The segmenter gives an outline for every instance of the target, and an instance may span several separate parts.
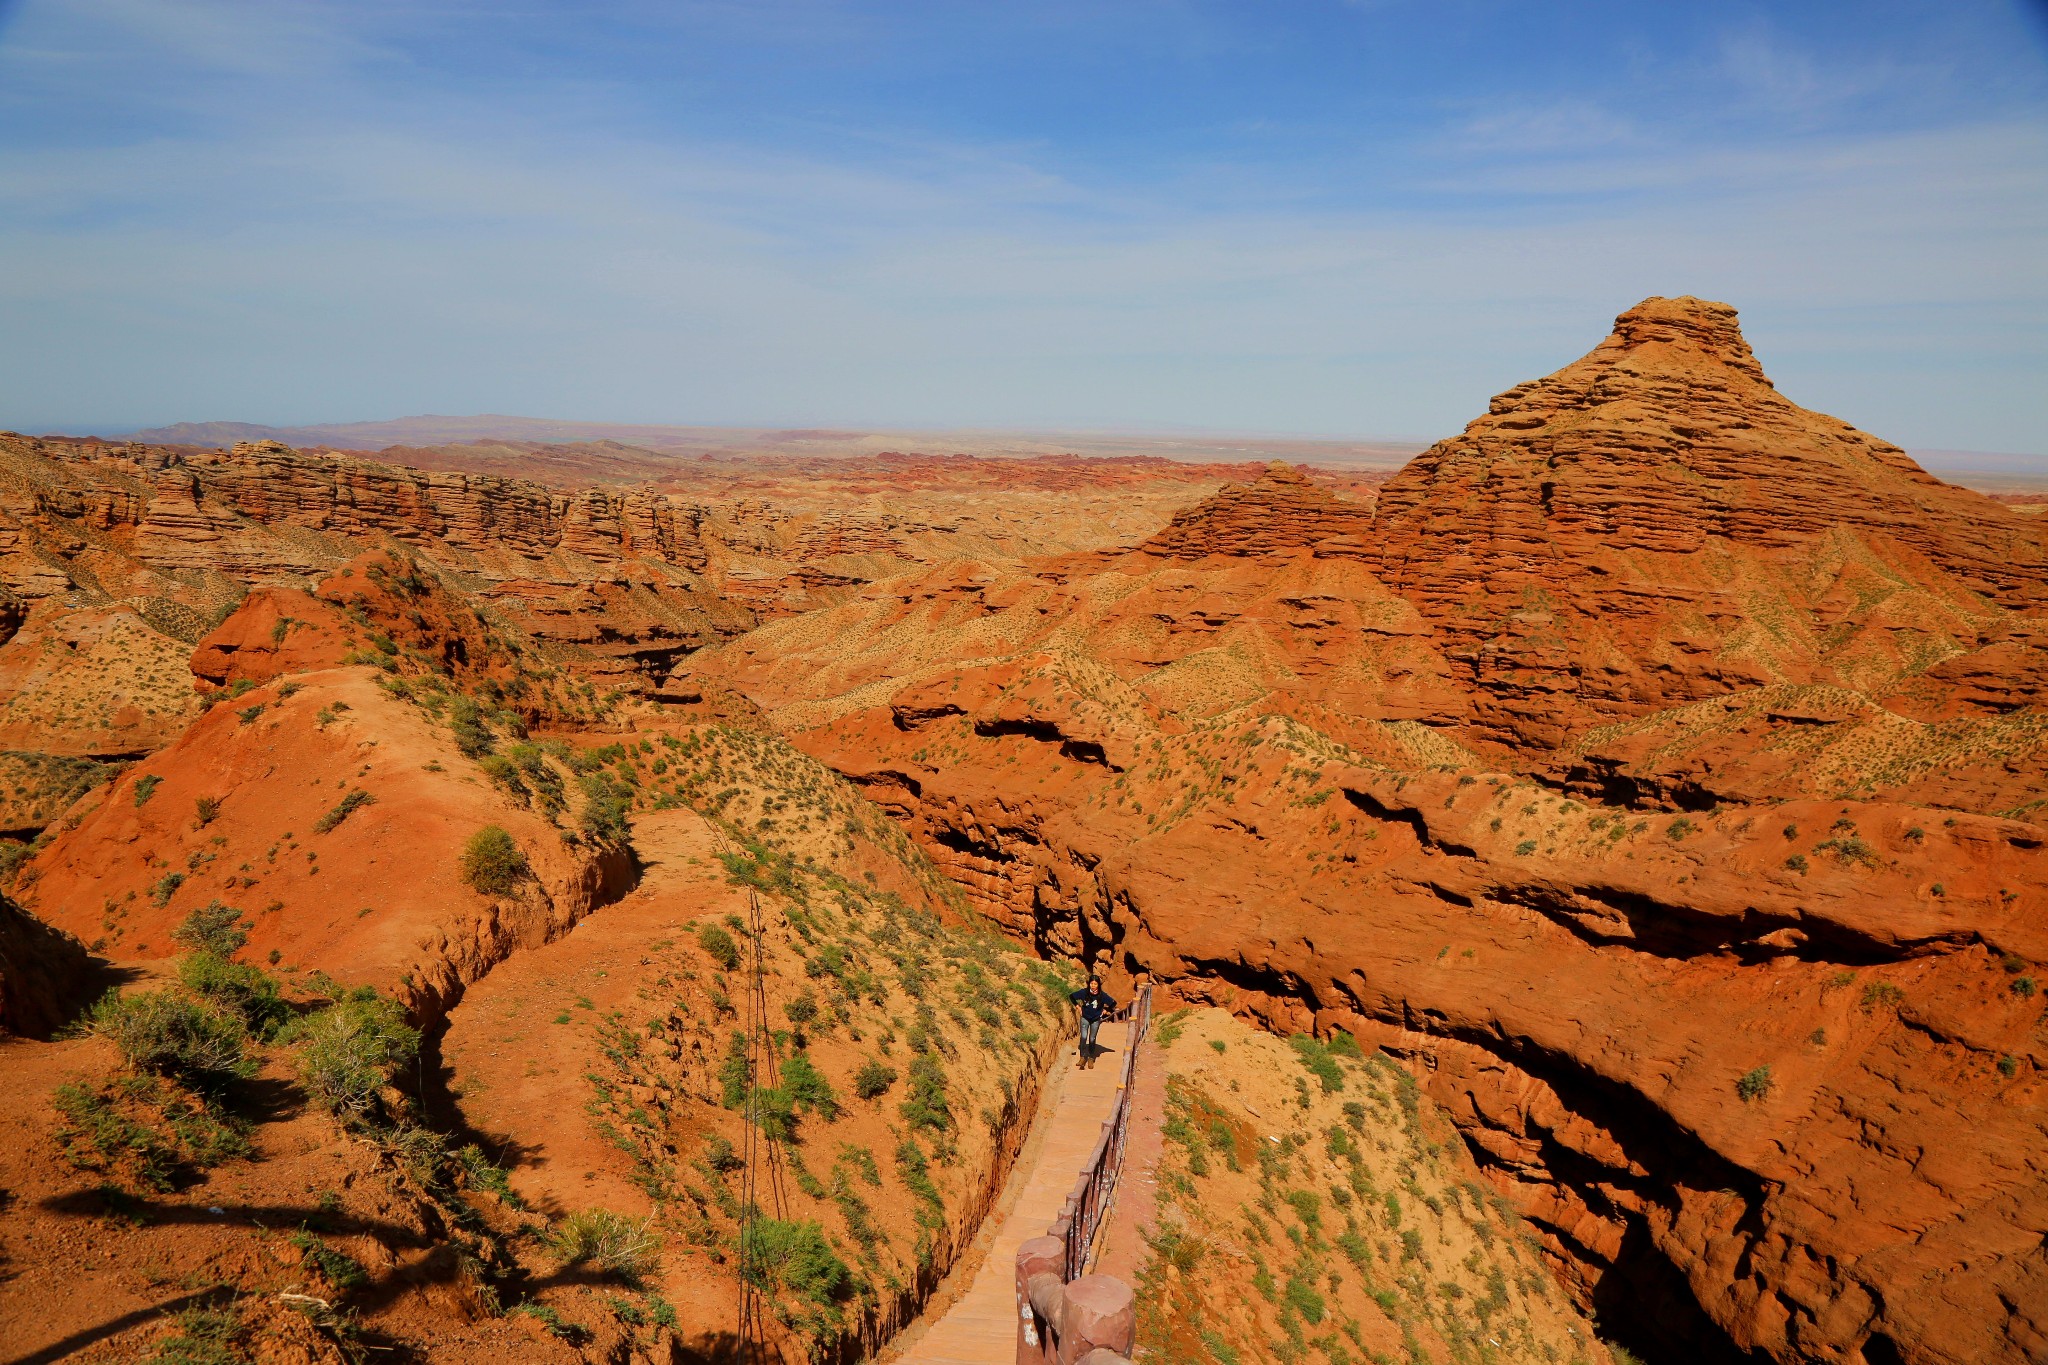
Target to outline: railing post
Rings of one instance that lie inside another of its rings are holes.
[[[1075,1365],[1092,1351],[1102,1349],[1127,1357],[1133,1348],[1135,1323],[1134,1296],[1132,1288],[1119,1278],[1092,1274],[1083,1276],[1066,1285],[1062,1297],[1058,1338],[1058,1365]]]
[[[1016,1365],[1042,1365],[1053,1358],[1059,1297],[1062,1291],[1065,1244],[1059,1237],[1045,1236],[1024,1240],[1016,1256],[1016,1296],[1019,1316],[1016,1349]]]

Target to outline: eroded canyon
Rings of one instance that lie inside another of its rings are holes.
[[[1064,980],[1084,961],[1288,1034],[1378,1047],[1360,1082],[1415,1090],[1476,1165],[1478,1218],[1518,1221],[1565,1300],[1647,1361],[1973,1362],[2048,1358],[2048,1037],[2040,977],[2048,956],[2048,524],[1925,474],[1900,449],[1778,394],[1724,304],[1646,299],[1582,360],[1495,397],[1482,417],[1393,472],[1113,459],[910,456],[702,461],[507,442],[362,453],[0,437],[0,723],[11,881],[0,927],[5,1014],[0,1309],[31,1359],[123,1358],[165,1338],[164,1301],[291,1272],[324,1283],[318,1312],[252,1311],[238,1343],[327,1360],[358,1340],[439,1360],[715,1357],[737,1273],[734,1084],[773,1083],[795,1154],[777,1224],[791,1229],[772,1278],[790,1351],[851,1356],[884,1340],[960,1254],[1005,1167],[1061,1029]],[[111,1007],[80,1014],[107,986],[247,1025],[227,1072],[134,1068]],[[733,933],[765,913],[776,1072],[734,1063]],[[334,1030],[384,1039],[390,1063],[347,1102],[323,1103],[308,1053]],[[661,1242],[661,1270],[561,1240],[597,1207]],[[1389,1344],[1408,1320],[1352,1286],[1340,1299]],[[1481,1339],[1431,1327],[1425,1356],[1489,1361]],[[660,1292],[620,1298],[618,1273]]]

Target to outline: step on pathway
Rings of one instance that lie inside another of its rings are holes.
[[[1066,1048],[1053,1065],[1070,1068],[1056,1107],[1038,1118],[1043,1127],[1036,1156],[1027,1170],[1020,1162],[1008,1179],[1015,1198],[966,1291],[893,1360],[891,1365],[1010,1365],[1015,1360],[1018,1313],[1015,1294],[1016,1254],[1024,1240],[1045,1235],[1092,1155],[1105,1121],[1113,1114],[1123,1063],[1128,1023],[1105,1024],[1099,1037],[1100,1055],[1089,1070],[1077,1069],[1074,1048]]]

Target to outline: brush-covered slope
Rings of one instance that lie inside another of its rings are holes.
[[[1151,1254],[1137,1282],[1141,1342],[1159,1365],[1205,1365],[1217,1359],[1282,1362],[1320,1355],[1330,1360],[1541,1361],[1586,1365],[1611,1359],[1584,1316],[1554,1281],[1529,1230],[1483,1178],[1409,1073],[1383,1053],[1365,1053],[1344,1033],[1325,1043],[1303,1035],[1283,1041],[1218,1009],[1181,1009],[1162,1017],[1157,1036],[1167,1073],[1165,1144]]]

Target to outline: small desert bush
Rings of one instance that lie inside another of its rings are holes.
[[[253,1065],[246,1056],[246,1034],[241,1020],[218,1007],[167,989],[130,994],[110,993],[93,1006],[86,1023],[90,1031],[113,1042],[131,1065],[143,1070],[180,1077],[196,1085],[216,1084],[253,1073]]]
[[[330,832],[348,818],[357,809],[375,802],[375,796],[360,788],[351,788],[336,806],[316,819],[313,826],[316,833],[324,834]]]
[[[529,871],[527,859],[510,834],[501,827],[493,825],[478,830],[466,843],[460,860],[463,879],[474,889],[483,895],[503,895],[509,893]]]
[[[947,1101],[947,1078],[939,1060],[928,1052],[914,1057],[910,1065],[907,1096],[898,1109],[911,1128],[942,1132],[950,1126],[952,1118]]]
[[[1746,1103],[1763,1097],[1771,1089],[1773,1082],[1769,1065],[1760,1065],[1738,1078],[1735,1088],[1739,1098]]]
[[[282,997],[278,983],[259,968],[230,961],[211,952],[198,952],[188,955],[179,965],[179,977],[187,989],[238,1018],[247,1032],[264,1041],[275,1037],[291,1019],[291,1010]]]
[[[740,951],[735,940],[726,930],[714,924],[701,924],[697,927],[696,934],[700,948],[722,968],[729,971],[735,969],[740,961]]]
[[[741,1273],[750,1283],[769,1293],[793,1293],[821,1306],[831,1303],[848,1288],[852,1276],[846,1264],[836,1255],[818,1223],[811,1221],[787,1221],[762,1217],[747,1227],[741,1246]]]
[[[644,1278],[658,1267],[661,1242],[651,1219],[626,1216],[599,1207],[570,1214],[548,1232],[546,1241],[551,1252],[566,1265],[593,1264],[606,1271],[633,1280]]]
[[[327,1109],[349,1119],[364,1119],[376,1111],[379,1094],[395,1071],[416,1057],[420,1035],[404,1023],[399,1005],[364,988],[302,1022],[296,1032],[300,1075],[309,1093]]]
[[[831,1121],[838,1116],[838,1101],[832,1086],[805,1053],[799,1053],[783,1061],[780,1069],[782,1088],[795,1106]]]
[[[212,954],[222,959],[231,958],[247,941],[247,933],[241,911],[214,900],[192,912],[171,934],[173,941],[190,950]]]
[[[219,1308],[200,1307],[186,1310],[177,1316],[178,1333],[161,1342],[148,1365],[234,1365],[244,1358],[235,1347],[244,1330],[238,1311],[232,1305]]]
[[[1296,1035],[1288,1040],[1304,1067],[1316,1076],[1325,1094],[1341,1090],[1345,1084],[1343,1072],[1330,1047],[1308,1035]],[[1351,1051],[1357,1051],[1354,1042]]]
[[[853,1088],[856,1095],[863,1100],[875,1099],[885,1093],[896,1081],[898,1072],[878,1060],[870,1059],[857,1070],[853,1080]]]

